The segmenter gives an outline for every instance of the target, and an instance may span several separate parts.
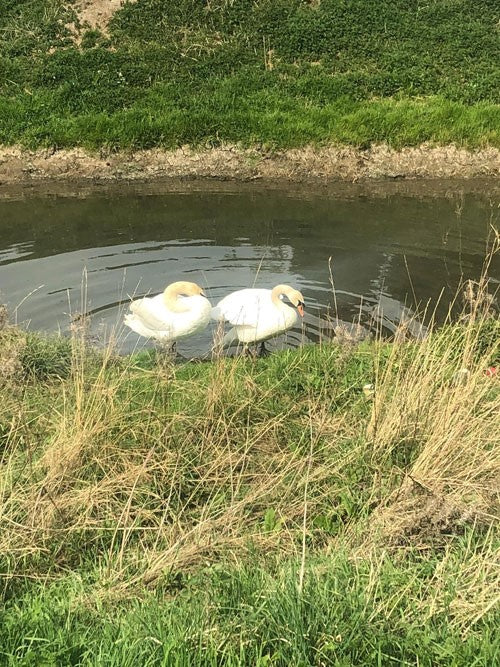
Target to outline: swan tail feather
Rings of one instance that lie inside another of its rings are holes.
[[[216,306],[211,309],[211,313],[210,316],[213,321],[222,322],[225,320],[224,316],[219,306]]]

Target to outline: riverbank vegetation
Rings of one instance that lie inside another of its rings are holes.
[[[419,1],[263,0],[256,2],[248,0],[179,0],[170,4],[159,0],[138,0],[117,11],[106,28],[90,29],[79,21],[76,6],[60,0],[5,0],[0,11],[0,143],[59,148],[78,146],[94,149],[107,149],[221,145],[226,143],[283,148],[317,144],[347,144],[363,147],[383,141],[397,148],[429,142],[477,147],[500,144],[500,112],[497,81],[498,25],[497,3],[492,0]]]
[[[403,327],[391,343],[377,338],[356,345],[331,342],[278,353],[264,359],[214,357],[213,361],[176,364],[154,349],[126,357],[88,347],[81,327],[69,338],[45,337],[3,324],[0,334],[0,586],[1,597],[0,649],[3,665],[166,665],[493,665],[498,659],[498,501],[500,385],[496,371],[500,361],[500,326],[485,284],[466,286],[467,310],[459,321],[431,330],[423,341],[408,340]]]

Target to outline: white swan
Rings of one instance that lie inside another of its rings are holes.
[[[261,353],[266,351],[264,341],[280,334],[293,327],[297,320],[297,310],[302,318],[304,314],[304,297],[299,291],[287,285],[276,285],[272,290],[252,288],[235,291],[224,298],[212,309],[212,319],[222,322],[226,321],[234,326],[224,337],[222,345],[229,345],[238,341],[244,343],[246,348],[248,344],[261,342]],[[292,307],[282,300],[283,296],[287,297]]]
[[[211,310],[211,304],[205,296],[201,287],[191,282],[180,281],[171,284],[159,295],[149,298],[145,297],[134,301],[130,304],[130,312],[124,317],[124,324],[140,335],[169,343],[191,335],[205,328],[210,320]]]

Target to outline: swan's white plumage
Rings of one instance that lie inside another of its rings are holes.
[[[238,341],[245,343],[254,343],[266,340],[282,333],[294,326],[298,318],[295,309],[289,306],[280,300],[273,300],[272,291],[268,289],[248,288],[231,293],[220,301],[212,310],[212,319],[219,321],[226,321],[234,326],[224,337],[223,344],[228,345]]]
[[[244,326],[257,327],[262,320],[274,317],[276,308],[271,299],[271,290],[265,289],[249,288],[236,291],[223,298],[212,310],[212,318],[219,321],[224,320],[235,326]]]
[[[205,328],[210,320],[211,306],[209,300],[200,295],[178,297],[178,302],[187,308],[184,312],[174,312],[168,309],[165,302],[164,293],[152,297],[146,297],[135,301],[130,304],[130,311],[125,318],[124,323],[141,336],[152,338],[166,342],[175,341],[193,334]]]

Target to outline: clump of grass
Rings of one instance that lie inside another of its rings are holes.
[[[8,312],[6,306],[2,304],[0,304],[0,330],[4,329],[7,325],[8,321]]]
[[[21,377],[23,368],[21,358],[25,343],[25,337],[23,333],[4,326],[0,328],[0,339],[2,343],[0,351],[0,383],[4,383],[9,381],[15,380]],[[5,322],[7,321],[5,316]]]
[[[71,369],[72,357],[72,345],[70,339],[51,335],[44,336],[39,334],[32,333],[28,333],[25,338],[24,343],[20,357],[23,373],[30,379],[42,381],[55,377],[63,378],[68,377]]]

